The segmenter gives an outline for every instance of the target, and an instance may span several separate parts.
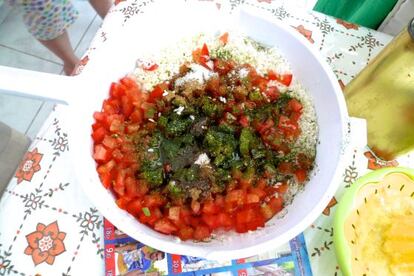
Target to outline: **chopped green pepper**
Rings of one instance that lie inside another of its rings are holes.
[[[201,108],[204,113],[208,116],[220,116],[222,111],[221,104],[217,102],[213,102],[209,97],[205,96],[203,96],[201,100]]]
[[[240,152],[244,158],[245,158],[249,157],[250,149],[250,145],[253,141],[254,139],[254,135],[252,131],[248,128],[243,128],[241,132],[239,140],[240,140],[240,146],[239,144]]]
[[[151,215],[151,213],[148,207],[144,207],[143,206],[142,211],[146,217],[150,217]]]

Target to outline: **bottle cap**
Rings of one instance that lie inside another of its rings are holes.
[[[408,31],[412,39],[414,40],[414,18],[411,20],[410,21],[408,25]]]

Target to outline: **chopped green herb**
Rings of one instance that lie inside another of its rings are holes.
[[[148,207],[144,207],[143,206],[142,211],[146,217],[150,217],[151,215],[151,213]]]
[[[156,113],[156,109],[152,107],[150,108],[147,110],[146,110],[145,114],[145,118],[150,119],[154,118],[154,117]]]

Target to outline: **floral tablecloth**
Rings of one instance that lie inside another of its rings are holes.
[[[0,275],[104,275],[103,223],[102,216],[88,201],[74,175],[69,154],[71,144],[68,138],[67,127],[62,115],[66,111],[66,107],[58,107],[51,115],[33,142],[16,172],[0,202]],[[231,12],[240,7],[261,9],[291,26],[303,35],[320,51],[335,73],[341,86],[347,83],[392,39],[387,35],[317,13],[309,13],[287,1],[273,0],[204,0],[224,12]],[[349,123],[350,145],[346,154],[346,165],[343,169],[343,181],[340,188],[323,213],[305,232],[305,236],[314,275],[340,275],[333,249],[332,215],[341,195],[353,182],[358,176],[381,167],[402,165],[414,167],[414,158],[408,155],[398,160],[384,162],[377,160],[365,147],[365,129],[359,124]],[[99,48],[110,36],[124,26],[131,17],[139,16],[157,0],[116,0],[113,7],[83,58],[78,73],[87,65],[88,60],[93,59],[95,49]],[[203,0],[188,0],[189,3]]]

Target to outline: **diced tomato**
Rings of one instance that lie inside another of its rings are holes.
[[[110,160],[110,161],[104,164],[99,166],[97,169],[97,170],[99,174],[107,173],[111,172],[111,171],[116,165],[115,161],[114,160]]]
[[[219,194],[220,195],[216,195],[216,197],[214,201],[216,206],[221,209],[222,208],[223,208],[225,203],[225,199],[224,196],[223,196]]]
[[[155,194],[147,195],[144,197],[144,201],[143,205],[147,207],[157,207],[161,206],[165,203],[165,199],[158,193],[153,193]]]
[[[268,79],[271,80],[275,80],[282,84],[286,86],[288,86],[291,84],[292,80],[292,74],[279,74],[271,70],[269,70],[268,73]]]
[[[206,200],[203,205],[202,210],[203,213],[208,214],[215,214],[219,212],[220,210],[220,208],[211,200]]]
[[[114,149],[118,147],[119,145],[119,141],[115,138],[111,136],[108,135],[103,139],[102,144],[104,145],[108,148],[110,149]]]
[[[233,190],[226,194],[226,202],[235,203],[239,205],[245,204],[244,203],[246,199],[246,192],[240,189],[235,189],[237,190]]]
[[[239,121],[240,125],[244,127],[248,127],[249,125],[249,121],[250,121],[248,116],[244,115],[242,115],[241,117],[240,115]]]
[[[272,218],[274,214],[272,210],[269,205],[265,203],[261,207],[261,212],[264,217],[266,221]]]
[[[189,219],[189,225],[190,225],[195,228],[196,227],[202,223],[200,217],[198,216],[190,216]]]
[[[162,218],[155,222],[154,229],[159,232],[166,234],[170,234],[178,230],[176,226],[167,218]]]
[[[147,182],[144,180],[138,180],[137,183],[137,191],[141,197],[142,196],[143,196],[148,193],[149,189]]]
[[[236,220],[235,227],[235,231],[239,233],[246,233],[248,231],[247,226],[245,223],[237,223],[237,222]]]
[[[255,79],[251,80],[252,84],[257,87],[258,87],[261,92],[265,92],[267,87],[268,80],[267,80],[263,77],[259,76],[258,75]]]
[[[217,215],[217,219],[218,223],[221,227],[228,228],[232,227],[233,225],[233,221],[231,216],[227,213],[222,212]]]
[[[184,202],[181,203],[183,204],[177,207],[180,207],[180,218],[178,226],[185,225],[189,225],[190,223],[190,219],[192,216],[192,212],[185,204],[184,206]],[[177,204],[178,206],[178,203]]]
[[[155,103],[155,102],[163,97],[164,90],[158,85],[154,87],[154,88],[149,95],[148,100],[146,100],[150,103]]]
[[[135,109],[131,114],[129,118],[131,121],[131,122],[140,124],[141,122],[142,124],[143,118],[143,111],[140,109]]]
[[[119,106],[114,105],[114,103],[113,102],[109,102],[109,100],[104,100],[102,108],[103,112],[107,115],[111,115],[119,112]],[[105,117],[106,119],[106,116]]]
[[[93,116],[96,121],[99,122],[105,122],[106,116],[103,112],[94,112]]]
[[[199,63],[201,62],[201,56],[202,56],[201,52],[201,48],[198,48],[192,52],[192,55],[194,62]]]
[[[119,163],[123,160],[124,156],[124,155],[121,151],[121,150],[117,148],[113,150],[112,155],[113,159],[117,162]]]
[[[280,164],[279,162],[278,168],[279,172],[280,172],[284,174],[292,174],[294,171],[294,164],[290,162],[281,162]]]
[[[100,122],[96,122],[92,124],[92,130],[94,131],[101,127],[103,127],[103,126]]]
[[[192,227],[188,226],[185,225],[185,226],[180,227],[179,232],[178,230],[178,235],[181,240],[185,241],[193,238],[194,230]]]
[[[129,134],[133,134],[137,132],[139,130],[140,126],[138,123],[131,123],[127,125],[126,126],[126,133]]]
[[[112,174],[110,172],[106,172],[104,173],[100,173],[99,176],[101,181],[103,185],[106,189],[110,188],[112,183]]]
[[[200,240],[200,241],[205,239],[209,237],[211,232],[210,231],[208,227],[204,225],[197,225],[194,232],[194,239],[196,240]]]
[[[128,99],[130,104],[134,107],[136,108],[141,106],[142,102],[146,101],[147,97],[148,97],[148,93],[142,93],[139,87],[137,86],[138,87],[129,88],[125,93],[125,97],[126,95]]]
[[[142,66],[141,65],[142,69],[144,69],[146,71],[154,71],[159,68],[158,64],[154,63],[149,63],[151,64],[146,64]]]
[[[127,206],[130,201],[130,199],[123,197],[119,198],[116,201],[116,203],[120,208],[125,210],[127,207]]]
[[[103,162],[105,163],[109,161],[111,157],[111,155],[110,151],[105,148],[102,144],[96,144],[94,148],[94,153],[93,158],[97,161]]]
[[[276,192],[280,193],[278,194],[283,194],[287,192],[288,188],[288,186],[286,182],[285,182],[281,184],[276,187]]]
[[[126,173],[125,170],[118,170],[117,173],[113,187],[114,191],[120,196],[123,196],[125,193],[125,177]]]
[[[280,129],[287,138],[297,137],[299,136],[301,132],[297,122],[295,122],[291,120],[287,117],[283,115],[282,114],[279,118],[278,129]]]
[[[125,183],[126,195],[131,198],[139,197],[143,195],[139,192],[139,190],[138,184],[134,177],[132,177],[128,176],[127,178],[126,176]]]
[[[302,114],[301,112],[292,112],[290,116],[291,117],[289,117],[292,122],[297,123],[299,120]]]
[[[269,118],[263,123],[257,123],[256,130],[261,134],[263,134],[272,127],[274,126],[274,121],[270,118]]]
[[[220,226],[219,222],[217,218],[217,215],[203,214],[202,217],[203,222],[207,225],[208,225],[211,230],[213,230],[219,227]]]
[[[101,126],[92,132],[92,137],[95,143],[99,143],[102,142],[102,141],[107,133],[107,132],[104,127]]]
[[[119,114],[121,110],[121,100],[116,98],[113,98],[108,100],[107,105],[111,106],[111,108],[115,114]],[[105,107],[104,105],[104,109],[105,111]]]
[[[244,210],[240,210],[236,215],[236,223],[239,224],[244,224],[249,222],[253,220],[255,215],[253,210],[251,209],[246,209]]]
[[[213,62],[214,67],[214,71],[219,73],[219,75],[224,75],[231,71],[234,67],[230,62],[227,62],[221,59],[214,59]]]
[[[266,192],[262,189],[257,187],[255,188],[251,188],[250,190],[250,194],[254,194],[258,196],[260,200],[261,199],[262,199],[266,196]]]
[[[154,208],[143,207],[140,212],[139,215],[139,219],[142,223],[146,223],[151,226],[155,226],[154,225],[159,219],[163,217],[163,215],[159,208],[154,207]],[[143,208],[146,208],[146,212],[142,211],[145,209]]]
[[[257,194],[253,193],[249,193],[248,195],[247,193],[247,201],[246,199],[247,204],[254,203],[258,203],[260,202],[260,198]]]
[[[307,178],[307,171],[303,169],[299,169],[294,172],[294,174],[298,182],[301,183],[305,182]]]
[[[110,127],[110,131],[113,133],[122,134],[124,132],[125,126],[122,120],[120,119],[113,119],[111,122]]]
[[[274,214],[275,214],[282,210],[283,202],[283,201],[282,197],[278,196],[279,197],[272,197],[268,203],[273,213]]]
[[[228,32],[223,33],[219,38],[219,41],[224,45],[226,45],[228,43],[228,39],[229,35]]]
[[[201,205],[198,201],[194,200],[192,200],[191,204],[191,208],[194,214],[198,214],[200,210],[201,206]]]
[[[280,94],[279,89],[275,86],[269,86],[264,92],[265,96],[272,102],[276,101],[280,96]]]
[[[120,149],[125,153],[134,152],[135,148],[135,146],[129,141],[125,141],[120,145]]]
[[[194,62],[195,62],[201,65],[210,70],[212,70],[211,65],[210,67],[208,63],[210,59],[209,55],[209,51],[207,45],[204,43],[202,47],[203,48],[199,48],[193,51],[192,54]]]
[[[121,79],[120,82],[122,84],[128,88],[138,89],[138,85],[135,80],[129,77],[125,77]]]
[[[129,117],[132,112],[133,112],[134,108],[134,107],[131,101],[128,96],[124,95],[121,99],[122,113],[127,117]]]
[[[142,209],[142,206],[141,199],[134,199],[127,204],[126,209],[128,212],[135,216],[138,216],[140,213]]]
[[[201,55],[207,57],[209,56],[209,50],[206,44],[207,43],[204,43],[201,49]]]
[[[177,206],[172,206],[174,207],[170,207],[168,213],[168,218],[173,221],[179,221],[180,217],[180,210],[181,208]]]
[[[111,83],[110,90],[110,96],[115,97],[113,98],[118,98],[122,96],[124,94],[124,90],[122,88],[121,90],[120,84],[116,83]]]
[[[289,110],[295,112],[301,112],[303,107],[302,104],[296,99],[294,98],[290,100],[287,105],[287,110]]]
[[[242,233],[246,232],[250,230],[255,230],[259,227],[263,227],[264,225],[265,220],[261,212],[260,211],[259,207],[254,208],[248,206],[243,209],[239,211],[237,211],[236,216],[235,228],[236,232]]]
[[[279,120],[278,127],[282,129],[294,127],[292,125],[291,127],[291,122],[289,118],[283,115],[282,114],[279,118]]]

